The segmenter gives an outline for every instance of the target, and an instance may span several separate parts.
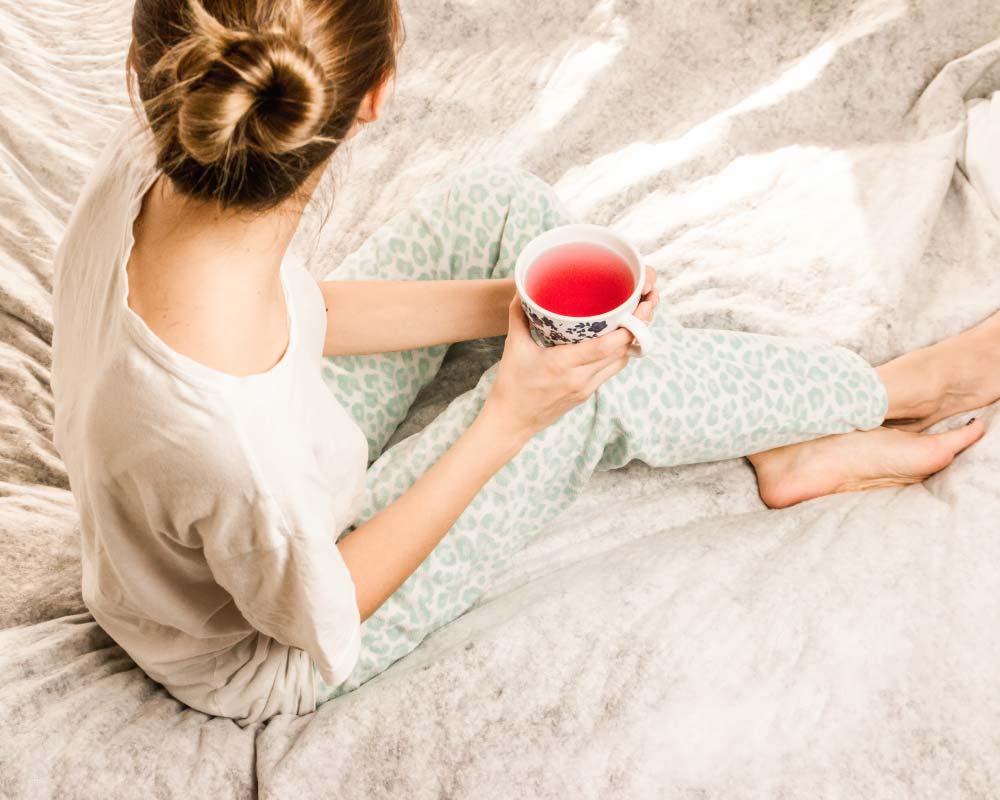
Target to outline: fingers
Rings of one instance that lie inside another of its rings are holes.
[[[623,359],[628,360],[630,345],[628,345],[622,350],[618,350],[612,354],[604,358],[585,364],[572,367],[571,371],[578,376],[580,380],[587,382],[594,376],[600,373],[610,365],[618,362]]]
[[[595,391],[608,379],[619,372],[629,363],[630,359],[627,355],[623,356],[616,356],[609,359],[604,364],[593,376],[587,384],[585,390],[588,396]]]
[[[549,349],[553,351],[552,358],[559,361],[565,366],[570,368],[592,364],[625,353],[633,339],[631,332],[622,327],[594,338],[571,344],[563,345]]]
[[[519,296],[515,293],[509,305],[508,314],[508,336],[518,339],[530,336],[529,322],[521,304]]]
[[[511,299],[508,309],[510,318],[512,319],[517,318],[523,320],[525,316],[519,295],[515,292]]]
[[[654,289],[648,296],[648,300],[652,303],[654,309],[660,302],[660,297],[659,292]]]
[[[633,315],[647,323],[651,322],[653,315],[653,310],[656,304],[652,299],[648,300],[645,300],[639,304],[634,312]]]
[[[644,295],[652,291],[655,285],[656,273],[654,269],[647,265],[645,268],[645,278],[642,293]]]
[[[633,313],[638,318],[648,323],[652,321],[654,310],[660,301],[659,293],[655,289],[655,285],[656,273],[650,266],[645,266],[646,276],[640,303]]]

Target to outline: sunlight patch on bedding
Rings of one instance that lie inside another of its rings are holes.
[[[622,48],[623,39],[615,41],[598,41],[575,53],[565,56],[558,65],[554,73],[538,96],[535,117],[531,123],[538,132],[549,130],[568,114],[584,94],[596,74],[609,64]]]
[[[816,146],[792,145],[775,151],[738,157],[719,173],[693,183],[682,190],[670,189],[652,191],[612,225],[648,256],[658,242],[669,242],[659,252],[668,258],[671,248],[681,245],[730,258],[725,244],[750,228],[755,246],[743,247],[738,257],[748,263],[770,259],[774,250],[800,250],[803,266],[826,254],[835,254],[837,263],[850,264],[852,269],[843,279],[865,282],[877,257],[869,228],[869,215],[864,206],[855,175],[855,161],[848,152]]]
[[[582,215],[607,198],[635,183],[693,158],[696,154],[718,146],[725,141],[733,120],[739,115],[776,105],[789,95],[806,89],[815,82],[843,46],[884,27],[887,21],[900,15],[904,9],[899,2],[859,26],[835,37],[812,50],[783,72],[772,82],[758,89],[734,105],[695,125],[678,138],[656,142],[635,142],[614,152],[604,155],[585,165],[568,170],[555,186],[566,198],[574,198],[573,210]]]
[[[576,43],[564,54],[550,58],[541,69],[540,79],[542,87],[530,112],[520,119],[508,135],[517,141],[535,142],[535,137],[553,128],[571,112],[585,94],[595,78],[613,62],[627,40],[627,27],[622,20],[615,17],[613,3],[605,0],[594,7],[584,28],[597,27],[596,36],[605,36],[610,32],[610,38],[603,38],[587,43]],[[589,21],[597,18],[596,26]]]

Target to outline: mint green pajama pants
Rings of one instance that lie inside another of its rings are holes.
[[[425,637],[469,609],[513,555],[580,495],[594,471],[618,468],[636,458],[652,466],[668,466],[734,458],[817,437],[880,426],[889,405],[885,389],[875,370],[853,351],[820,341],[719,330],[687,329],[676,323],[661,303],[651,324],[659,349],[645,358],[634,358],[583,403],[537,434],[486,484],[440,542],[415,571],[362,626],[361,654],[347,681],[331,688],[316,674],[318,704],[355,689],[416,648]],[[511,166],[486,163],[459,171],[418,191],[409,206],[381,227],[328,276],[327,280],[426,280],[510,278],[518,253],[528,241],[546,229],[573,221],[552,187],[530,172]],[[388,353],[324,358],[324,381],[367,435],[371,461],[363,510],[346,535],[404,493],[458,438],[475,418],[494,381],[497,363],[485,371],[475,387],[456,398],[424,429],[382,451],[418,393],[438,373],[447,345]]]

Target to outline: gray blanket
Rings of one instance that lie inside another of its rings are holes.
[[[127,1],[0,0],[0,796],[6,798],[849,798],[983,798],[1000,796],[1000,536],[1000,437],[993,408],[978,412],[992,429],[949,468],[920,485],[827,497],[779,512],[764,508],[745,460],[659,470],[638,463],[595,477],[584,497],[524,551],[477,605],[367,685],[305,717],[282,716],[250,729],[185,708],[144,675],[93,620],[81,603],[77,519],[63,466],[51,443],[53,409],[49,384],[51,259],[82,181],[113,126],[128,112],[123,75],[131,9]],[[308,253],[316,276],[330,271],[423,185],[464,164],[490,159],[519,164],[551,182],[579,215],[630,235],[658,271],[665,312],[687,325],[824,337],[857,350],[875,364],[965,329],[1000,307],[1000,225],[954,165],[965,131],[964,99],[1000,88],[1000,8],[995,2],[622,0],[433,2],[403,2],[407,34],[396,91],[382,121],[355,139],[330,170],[335,208],[322,230],[311,212],[293,245]],[[497,341],[454,346],[440,379],[425,392],[394,440],[415,432],[498,355]]]

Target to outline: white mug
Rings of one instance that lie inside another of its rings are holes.
[[[633,314],[639,303],[645,278],[645,270],[637,250],[626,240],[607,227],[583,223],[573,223],[549,229],[531,240],[519,253],[514,270],[515,285],[523,308],[533,331],[548,345],[554,345],[577,342],[597,337],[621,327],[627,328],[633,335],[635,340],[629,347],[629,356],[647,356],[655,347],[655,338],[648,326]],[[612,251],[627,263],[633,273],[634,287],[628,299],[615,308],[601,314],[588,316],[567,316],[554,313],[534,302],[526,290],[526,276],[531,267],[541,255],[554,247],[571,243],[586,243],[598,245]]]

